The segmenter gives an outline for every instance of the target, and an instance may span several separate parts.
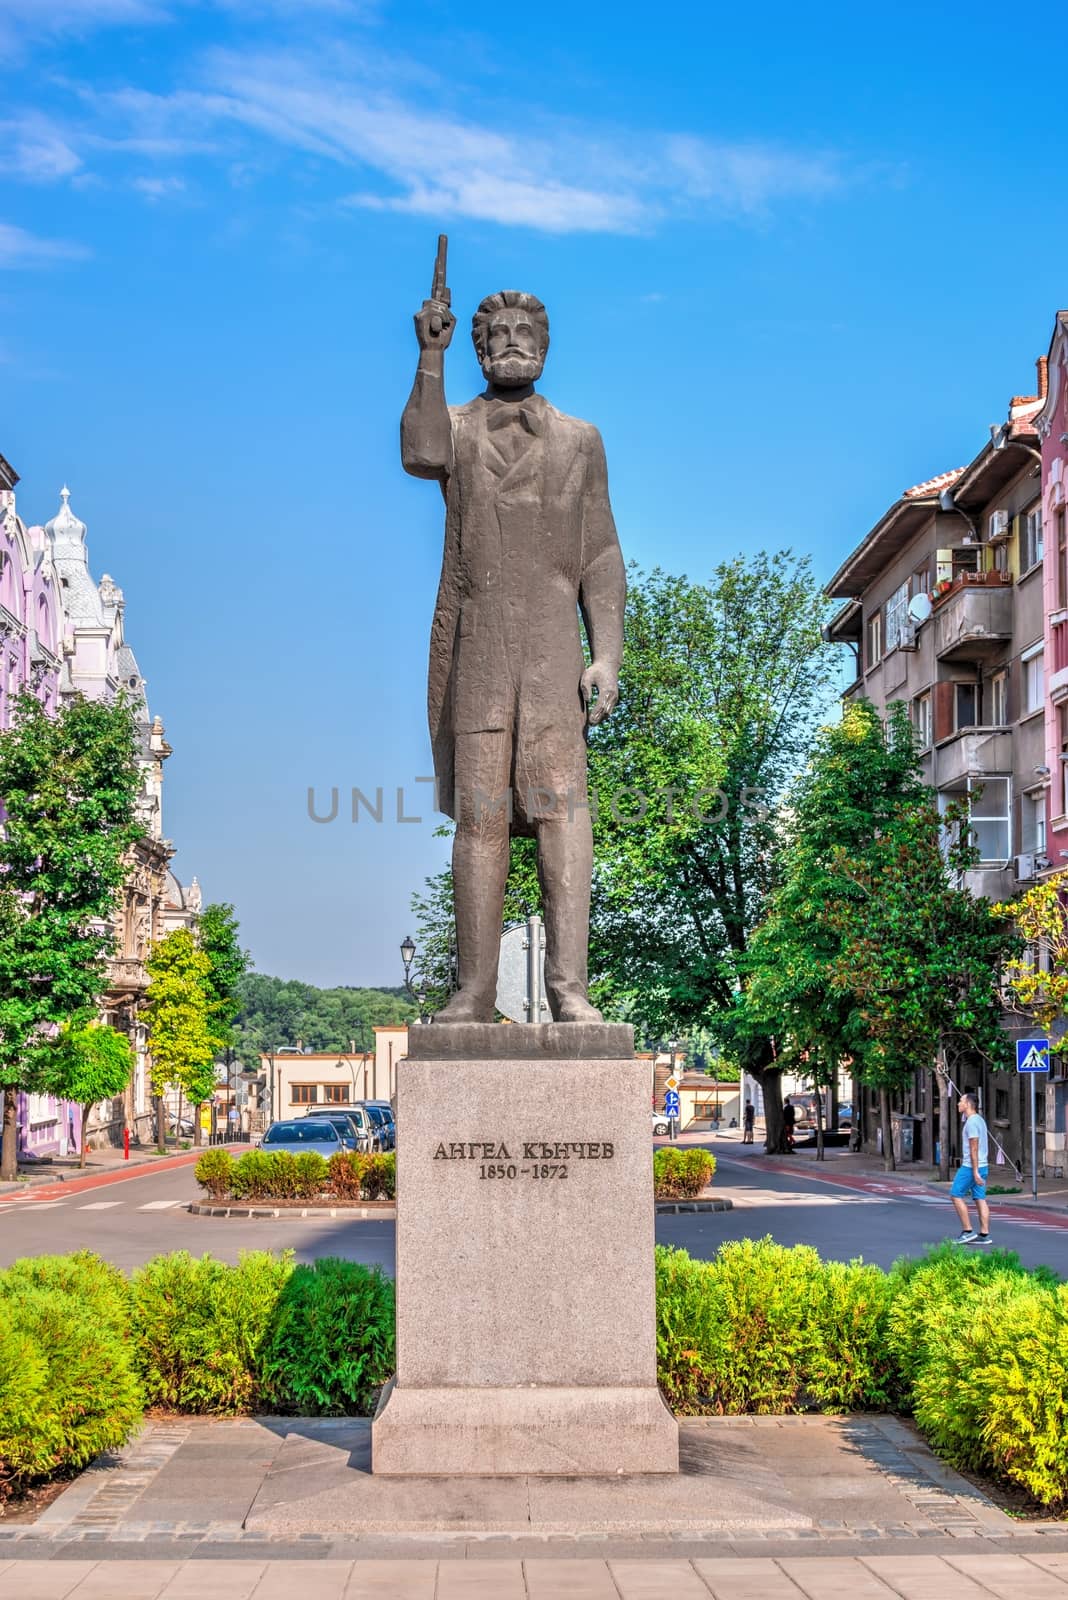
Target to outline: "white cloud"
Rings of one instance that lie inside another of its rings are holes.
[[[33,114],[25,117],[0,123],[0,136],[5,142],[5,165],[9,176],[16,176],[32,182],[48,182],[70,177],[82,167],[82,159],[55,126],[39,115]]]
[[[187,186],[185,180],[176,176],[167,177],[140,177],[133,180],[132,187],[151,201],[157,201],[169,195],[184,192]]]
[[[43,239],[15,225],[0,222],[0,268],[31,267],[62,259],[82,259],[89,253],[81,246],[70,241]]]
[[[607,128],[562,121],[530,107],[519,131],[510,106],[482,106],[471,93],[452,109],[462,86],[449,85],[417,61],[358,50],[329,35],[313,58],[280,50],[216,52],[192,68],[186,86],[161,95],[134,85],[113,91],[68,83],[66,101],[81,113],[81,126],[36,122],[23,139],[10,169],[25,178],[70,178],[86,167],[137,160],[133,172],[112,174],[151,199],[176,190],[179,178],[144,174],[145,161],[177,165],[210,154],[218,171],[246,174],[277,169],[285,157],[302,159],[305,179],[329,166],[351,173],[335,202],[340,205],[482,221],[555,233],[627,233],[648,229],[668,218],[698,215],[757,219],[782,203],[822,201],[845,181],[837,157],[748,140],[712,140],[685,133]],[[158,0],[59,0],[55,11],[103,14],[124,6],[161,17]],[[297,0],[199,0],[202,5],[226,6],[246,17],[293,9]],[[362,5],[363,0],[303,0],[295,12],[302,20],[308,8]],[[0,6],[25,7],[29,0],[0,0]],[[198,0],[168,0],[175,7]]]

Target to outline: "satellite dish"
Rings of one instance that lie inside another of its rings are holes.
[[[908,604],[908,614],[911,620],[918,625],[924,623],[931,616],[933,607],[930,597],[925,593],[920,593],[913,597]]]

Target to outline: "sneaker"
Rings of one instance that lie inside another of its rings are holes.
[[[974,1236],[974,1242],[983,1245],[991,1245],[992,1241],[991,1234],[980,1232]]]
[[[961,1244],[976,1242],[980,1237],[974,1230],[968,1229],[963,1229],[954,1242]]]

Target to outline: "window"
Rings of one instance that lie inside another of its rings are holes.
[[[1009,818],[1009,779],[1005,777],[988,777],[968,782],[975,794],[970,806],[972,840],[979,849],[980,864],[1007,862],[1011,856]]]
[[[869,670],[880,661],[882,654],[882,612],[876,612],[868,621],[868,642],[867,665]]]
[[[886,604],[886,637],[885,646],[887,653],[900,645],[904,629],[907,623],[908,591],[907,581],[894,591]]]
[[[929,571],[925,566],[913,574],[909,581],[909,599],[922,595],[928,594],[931,588]]]
[[[313,1084],[293,1084],[291,1091],[291,1104],[317,1104],[318,1092],[318,1086]]]
[[[328,1084],[322,1086],[322,1094],[323,1102],[327,1104],[348,1104],[350,1096],[350,1084]]]
[[[912,719],[917,745],[922,749],[927,748],[932,743],[932,705],[930,692],[926,692],[914,698],[912,705]]]
[[[1040,792],[1021,796],[1021,850],[1028,853],[1044,854],[1046,847],[1046,825],[1045,794]]]
[[[958,730],[975,726],[978,722],[978,687],[976,683],[959,682],[954,685],[955,697],[955,718],[954,727]]]
[[[1058,707],[1058,724],[1060,755],[1060,773],[1053,776],[1053,785],[1054,803],[1060,801],[1060,816],[1068,815],[1068,702],[1061,702]]]
[[[1061,609],[1068,608],[1068,528],[1066,524],[1065,508],[1063,506],[1058,509],[1056,516],[1057,564],[1058,581],[1057,586],[1058,603]]]
[[[1008,1123],[1010,1119],[1009,1090],[995,1086],[995,1100],[993,1120],[998,1123]]]
[[[979,857],[977,865],[981,867],[1002,866],[1010,860],[1010,781],[1004,776],[968,778],[963,788],[939,791],[939,809],[944,815],[950,804],[967,800],[969,816],[968,830]],[[947,849],[950,842],[948,838],[944,842]]]
[[[1023,654],[1023,716],[1042,709],[1044,704],[1044,651],[1042,645],[1036,645]]]
[[[977,573],[979,569],[979,550],[976,545],[954,548],[952,552],[952,576],[955,581],[964,575]]]
[[[997,727],[1005,726],[1008,720],[1008,672],[1003,670],[994,674],[989,681],[989,713],[987,719],[989,725]]]
[[[1037,501],[1034,506],[1028,509],[1021,517],[1021,570],[1025,572],[1042,561],[1044,552],[1043,541],[1043,523],[1041,503]]]

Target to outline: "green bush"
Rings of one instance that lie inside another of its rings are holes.
[[[227,1415],[251,1409],[259,1400],[261,1350],[281,1294],[293,1270],[292,1251],[278,1257],[262,1251],[243,1252],[237,1267],[230,1267],[206,1255],[197,1260],[184,1251],[154,1258],[133,1275],[135,1355],[149,1403],[196,1413]]]
[[[958,1304],[968,1301],[982,1285],[1007,1276],[1014,1282],[1037,1283],[1055,1287],[1059,1279],[1047,1267],[1027,1271],[1013,1251],[996,1250],[966,1252],[950,1242],[936,1247],[921,1258],[905,1258],[895,1263],[890,1275],[891,1303],[887,1321],[888,1349],[901,1377],[900,1400],[907,1406],[912,1385],[946,1335],[946,1324]]]
[[[117,1304],[110,1269],[104,1269],[105,1286],[97,1301],[58,1286],[63,1275],[54,1257],[40,1276],[55,1282],[34,1282],[24,1262],[0,1275],[0,1495],[20,1488],[29,1481],[84,1466],[102,1451],[122,1446],[142,1420],[143,1398],[126,1338],[112,1320]],[[73,1268],[72,1281],[84,1276],[85,1258]]]
[[[294,1176],[296,1197],[309,1200],[319,1197],[326,1188],[328,1168],[327,1162],[322,1155],[313,1151],[305,1151],[297,1154],[293,1159]]]
[[[64,1255],[45,1255],[18,1259],[0,1274],[0,1304],[19,1297],[25,1287],[52,1290],[68,1295],[97,1321],[122,1337],[127,1337],[130,1324],[132,1301],[129,1282],[123,1273],[94,1252],[83,1250]]]
[[[890,1387],[891,1367],[884,1345],[890,1290],[886,1274],[860,1263],[824,1263],[810,1247],[785,1248],[766,1239],[725,1244],[711,1263],[695,1263],[679,1251],[656,1250],[658,1378],[677,1410],[718,1414],[779,1413],[810,1409],[833,1411],[884,1404]]]
[[[696,1198],[712,1180],[716,1169],[716,1158],[708,1151],[700,1147],[681,1149],[672,1145],[656,1149],[653,1156],[654,1196],[659,1200]]]
[[[269,1403],[281,1410],[305,1414],[371,1414],[380,1390],[393,1374],[395,1363],[395,1302],[393,1282],[375,1268],[336,1258],[325,1258],[294,1270],[282,1292],[262,1359],[263,1389]]]
[[[367,1200],[395,1198],[396,1188],[396,1158],[394,1152],[382,1152],[366,1156],[362,1176],[362,1197]]]
[[[195,1179],[199,1186],[207,1190],[212,1199],[218,1201],[230,1195],[233,1183],[235,1163],[230,1153],[224,1149],[216,1147],[208,1150],[199,1158],[194,1171]]]
[[[295,1197],[297,1184],[294,1157],[290,1152],[254,1149],[244,1153],[235,1164],[231,1181],[231,1192],[235,1200],[254,1201]]]

